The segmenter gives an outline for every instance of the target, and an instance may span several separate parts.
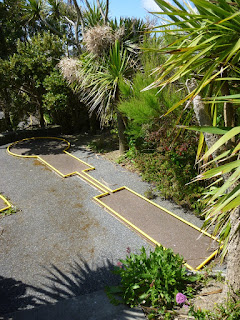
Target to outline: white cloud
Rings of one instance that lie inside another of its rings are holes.
[[[154,0],[143,0],[141,1],[142,3],[143,8],[149,11],[160,11],[160,9],[157,4],[156,4]]]

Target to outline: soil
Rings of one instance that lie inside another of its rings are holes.
[[[192,301],[196,309],[207,310],[213,310],[215,305],[222,302],[222,292],[224,283],[216,280],[210,280],[199,292],[196,296]]]

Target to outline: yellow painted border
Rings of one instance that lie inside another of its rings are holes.
[[[10,203],[4,196],[0,195],[0,198],[5,202],[7,206],[1,209],[0,208],[0,212],[2,212],[9,209],[10,207],[11,209],[11,204]]]
[[[54,139],[63,141],[67,143],[67,147],[62,151],[64,152],[70,148],[70,142],[65,139],[57,137],[30,137],[32,138],[27,138],[16,141],[12,143],[7,147],[7,151],[10,155],[22,158],[40,158],[40,157],[32,155],[33,156],[29,156],[19,155],[14,153],[10,151],[10,148],[14,146],[16,144],[20,142],[29,140],[46,139]]]
[[[78,175],[92,185],[104,193],[103,193],[92,198],[99,204],[104,207],[128,225],[139,233],[148,240],[156,245],[161,245],[159,243],[125,218],[105,204],[100,200],[100,198],[119,191],[125,189],[129,191],[153,205],[164,211],[179,220],[197,230],[201,233],[205,235],[218,242],[220,241],[215,237],[173,213],[150,200],[131,189],[125,186],[112,190],[87,173],[90,171],[95,170],[95,168],[84,161],[66,151],[70,148],[70,143],[66,139],[55,137],[31,137],[33,138],[28,138],[17,141],[9,145],[7,149],[8,153],[13,156],[25,158],[36,158],[49,167],[54,171],[64,178],[74,175]],[[67,143],[67,147],[62,151],[90,168],[85,169],[80,172],[76,171],[66,175],[62,174],[61,172],[39,156],[29,156],[17,155],[10,151],[10,148],[16,144],[22,141],[31,140],[36,140],[39,139],[54,139],[63,141]],[[205,260],[194,270],[199,270],[205,265],[214,257],[216,256],[219,250],[217,249]],[[185,262],[186,267],[191,270],[195,269]],[[5,208],[0,211],[6,210]]]
[[[22,158],[35,158],[40,161],[46,165],[58,174],[63,178],[65,178],[69,177],[73,175],[77,175],[88,182],[89,183],[93,185],[102,192],[106,192],[107,191],[112,192],[112,190],[87,173],[89,171],[95,170],[95,168],[84,161],[66,151],[70,148],[70,143],[66,139],[57,137],[33,137],[31,138],[26,138],[12,143],[7,147],[7,151],[10,155]],[[90,168],[85,169],[80,172],[76,171],[70,173],[66,175],[62,174],[61,172],[46,161],[39,156],[35,155],[27,156],[23,155],[19,155],[12,152],[10,150],[14,145],[20,142],[30,140],[36,140],[39,139],[52,139],[59,140],[63,141],[67,143],[67,147],[63,150],[63,153],[67,154],[67,155],[72,157],[85,165],[89,167]]]
[[[114,193],[125,189],[131,192],[149,203],[155,206],[176,218],[177,219],[188,225],[207,236],[216,241],[219,242],[219,240],[215,237],[203,230],[194,225],[182,218],[178,216],[166,209],[157,204],[129,188],[125,186],[123,186],[112,191],[112,193]],[[109,193],[103,193],[105,194],[98,195],[94,197],[94,200],[104,207],[130,226],[139,233],[141,234],[150,241],[156,245],[161,245],[155,240],[149,236],[143,231],[129,221],[107,205],[103,203],[100,199],[105,196],[109,195]],[[195,269],[185,262],[186,267],[191,270],[199,270],[205,265],[214,257],[217,255],[218,251],[218,249],[217,249],[206,259],[198,266]]]

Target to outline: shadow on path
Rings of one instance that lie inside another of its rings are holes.
[[[0,319],[15,319],[15,317],[11,318],[14,312],[26,310],[27,315],[30,311],[29,309],[51,304],[98,291],[103,289],[108,285],[118,285],[120,278],[110,272],[113,270],[114,266],[108,258],[101,266],[90,266],[83,258],[79,257],[71,264],[69,264],[69,272],[62,272],[56,265],[51,265],[49,268],[43,267],[42,284],[38,286],[27,285],[20,281],[17,281],[11,278],[5,278],[0,275]]]
[[[27,292],[27,285],[20,281],[16,281],[15,279],[11,278],[5,278],[2,276],[0,276],[0,316],[4,316],[2,315],[24,309],[36,306],[36,303],[33,295],[27,295],[26,290]]]
[[[41,287],[29,286],[32,290],[34,296],[36,296],[39,303],[45,304],[59,301],[94,292],[103,289],[108,285],[117,285],[121,279],[117,276],[112,274],[114,266],[108,258],[102,266],[90,266],[83,258],[79,257],[79,261],[75,260],[72,264],[69,264],[69,272],[67,273],[62,272],[57,266],[51,265],[49,268],[43,267],[47,274],[43,276],[43,282]]]

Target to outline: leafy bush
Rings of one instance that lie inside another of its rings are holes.
[[[159,146],[152,150],[139,151],[131,147],[127,154],[128,159],[125,161],[131,161],[139,172],[140,172],[144,180],[151,183],[161,194],[165,199],[174,200],[176,203],[189,209],[193,209],[196,214],[200,214],[203,207],[203,202],[198,201],[204,188],[204,183],[200,183],[188,184],[198,173],[195,167],[195,155],[196,139],[194,143],[195,136],[185,138],[189,143],[184,142],[184,137],[180,139],[170,148],[169,140],[163,136],[159,137],[157,136],[162,134],[158,132],[154,134],[160,142]],[[152,143],[156,143],[155,142],[152,138]]]
[[[116,287],[111,287],[107,289],[108,295],[113,303],[121,303],[123,302],[133,307],[141,304],[142,306],[154,308],[154,312],[163,313],[168,309],[173,307],[176,303],[175,299],[178,292],[184,292],[187,296],[191,295],[192,287],[189,285],[197,280],[197,276],[188,276],[186,269],[183,265],[183,258],[177,254],[175,255],[171,249],[165,249],[161,246],[157,246],[154,251],[150,251],[149,256],[143,246],[139,254],[129,254],[124,261],[121,259],[114,271],[115,274],[120,275],[121,279],[121,284]],[[121,297],[121,301],[115,298],[114,293]]]

